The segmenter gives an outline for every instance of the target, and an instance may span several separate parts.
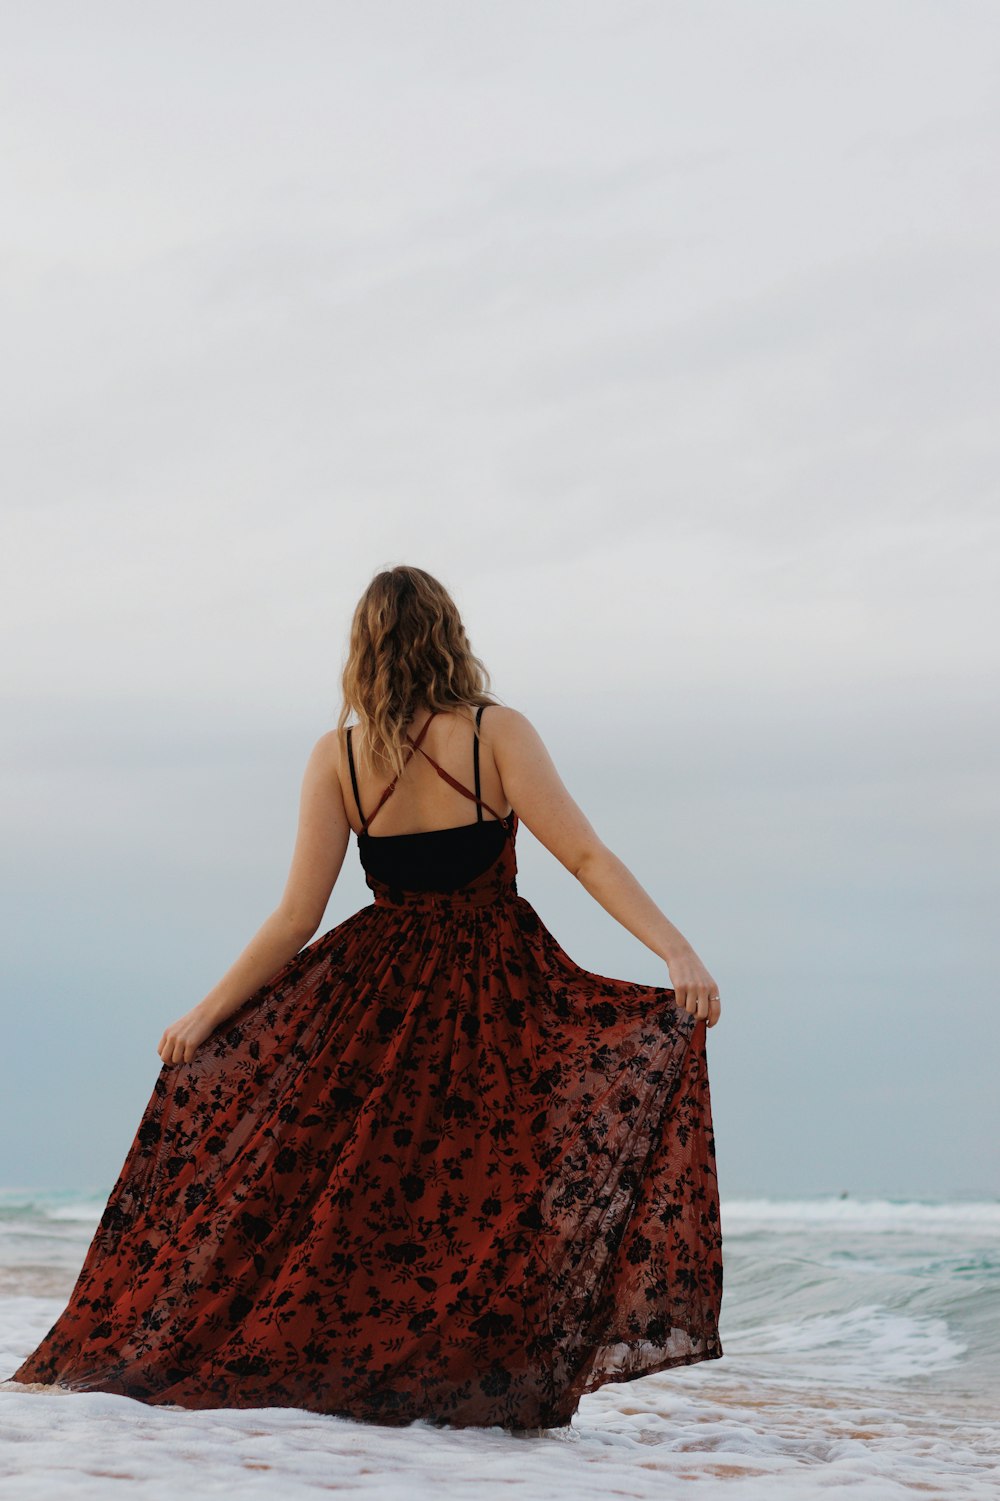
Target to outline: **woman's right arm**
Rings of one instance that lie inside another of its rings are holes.
[[[690,944],[657,905],[628,868],[600,838],[563,783],[538,732],[523,713],[497,704],[483,720],[484,742],[491,748],[506,796],[532,834],[578,879],[591,896],[614,918],[666,963],[677,1004],[712,1026],[719,1019],[721,1004],[708,998],[716,996],[719,987]]]

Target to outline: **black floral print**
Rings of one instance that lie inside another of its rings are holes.
[[[124,1394],[145,1402],[194,1408],[290,1406],[394,1425],[413,1421],[526,1428],[567,1424],[585,1392],[668,1368],[718,1358],[723,1267],[704,1023],[676,1005],[673,990],[606,977],[575,965],[516,887],[516,814],[511,814],[500,854],[479,876],[453,892],[401,889],[368,874],[373,901],[305,947],[208,1039],[188,1064],[163,1065],[64,1312],[11,1379]]]

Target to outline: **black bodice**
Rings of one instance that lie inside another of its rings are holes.
[[[367,873],[391,886],[409,890],[454,891],[474,880],[498,859],[508,832],[507,824],[491,818],[460,826],[400,835],[374,836],[361,832],[357,836],[361,864]]]

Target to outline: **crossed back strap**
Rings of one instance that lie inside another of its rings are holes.
[[[485,806],[499,822],[507,824],[512,820],[513,814],[503,819],[480,795],[479,748],[479,735],[474,736],[474,766],[475,792],[471,791],[449,773],[424,750],[421,743],[431,720],[438,711],[431,711],[415,741],[407,734],[406,739],[410,748],[404,767],[408,764],[414,752],[419,751],[433,765],[440,776],[454,788],[478,804],[477,822],[483,822],[482,810]],[[395,788],[401,773],[397,773],[383,791],[371,815],[366,818],[361,807],[351,736],[352,726],[348,726],[346,733],[350,771],[355,800],[364,833],[368,832],[371,823]],[[480,727],[482,714],[487,705],[479,705],[476,716],[476,726]]]

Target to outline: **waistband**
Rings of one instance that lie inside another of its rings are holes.
[[[459,912],[501,905],[518,898],[516,880],[512,879],[501,886],[492,885],[479,889],[461,889],[454,892],[418,891],[396,889],[379,884],[372,886],[375,906],[405,911],[410,910],[436,912]]]

